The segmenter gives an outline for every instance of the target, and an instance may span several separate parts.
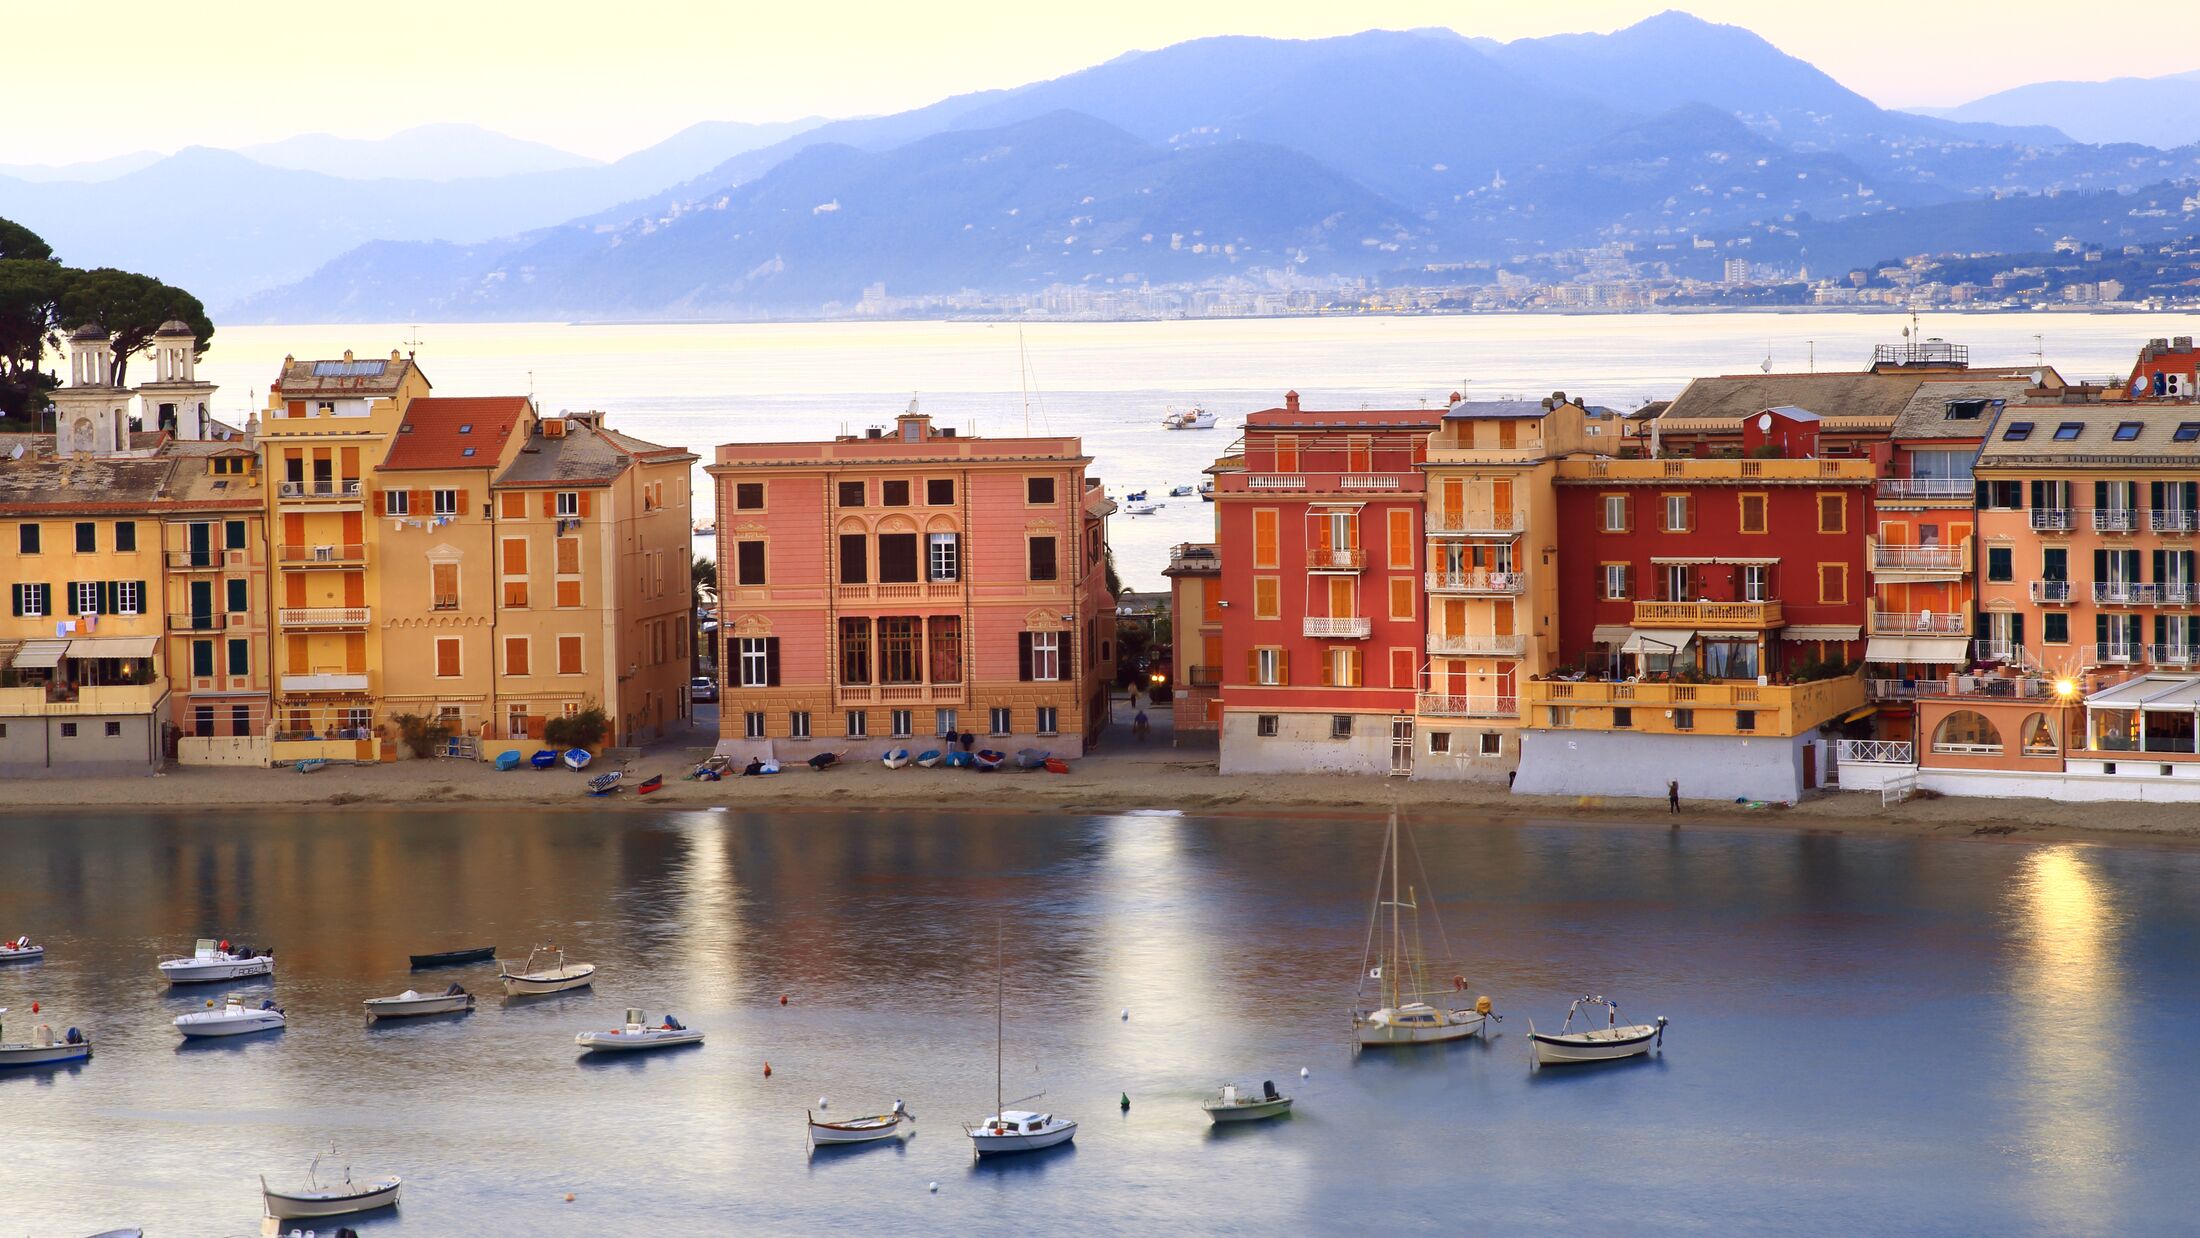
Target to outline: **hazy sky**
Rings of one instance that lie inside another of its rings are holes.
[[[769,120],[896,111],[960,92],[1053,77],[1126,52],[1224,32],[1314,38],[1374,27],[1444,26],[1497,38],[1619,28],[1672,5],[1649,0],[1365,0],[1345,4],[1274,0],[1112,0],[1094,5],[1038,0],[886,0],[882,2],[482,0],[392,6],[302,0],[216,0],[200,5],[112,0],[96,5],[5,1],[9,43],[43,51],[9,58],[9,124],[0,128],[0,163],[56,163],[193,144],[238,146],[316,130],[369,138],[423,122],[466,121],[606,159],[634,150],[700,119]],[[1682,7],[1703,19],[1744,25],[1884,106],[1947,105],[2034,80],[2157,75],[2200,68],[2200,47],[2190,39],[2133,37],[2132,31],[2189,30],[2189,1],[2109,0],[2080,8],[2031,0],[1834,0],[1818,3],[1700,0]],[[1412,107],[1410,84],[1400,84],[1399,107]]]

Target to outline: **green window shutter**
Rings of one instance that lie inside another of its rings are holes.
[[[70,581],[65,583],[67,595],[66,602],[67,608],[66,613],[70,615],[77,615],[81,613],[78,607],[79,592],[78,587],[78,582]]]
[[[228,674],[235,676],[250,674],[249,643],[245,639],[230,639],[228,643]]]
[[[209,640],[193,640],[192,645],[192,657],[193,675],[197,677],[211,677],[215,672],[214,644]]]
[[[22,617],[25,611],[25,596],[28,589],[27,585],[18,583],[11,585],[10,593],[11,601],[11,614],[15,617]]]
[[[241,579],[232,579],[227,582],[227,610],[232,613],[243,613],[249,609],[248,596],[248,582]]]
[[[246,548],[246,523],[241,520],[230,520],[225,523],[225,544],[227,549],[241,550]]]
[[[98,614],[111,615],[117,612],[117,582],[110,580],[98,582],[97,595]]]
[[[2024,628],[2025,616],[2020,613],[2011,615],[2011,644],[2021,648],[2024,643]]]

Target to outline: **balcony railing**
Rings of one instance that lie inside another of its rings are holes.
[[[2024,646],[2010,641],[1987,638],[1980,638],[1972,642],[1973,658],[1983,662],[1997,662],[2022,663],[2025,659]]]
[[[2092,646],[2093,659],[2096,664],[2131,665],[2145,662],[2147,647],[2141,643],[2111,643],[2097,643]]]
[[[169,613],[166,624],[171,632],[209,632],[222,631],[232,626],[244,626],[248,617],[242,613],[231,614],[225,612],[193,613]]]
[[[1889,478],[1878,481],[1878,494],[1881,499],[1890,501],[1970,499],[1975,493],[1975,484],[1971,479],[1913,478]]]
[[[2057,605],[2064,605],[2070,603],[2072,591],[2070,582],[2053,580],[2037,580],[2030,582],[2030,598],[2035,603]]]
[[[2030,510],[2030,527],[2036,531],[2071,531],[2077,526],[2077,514],[2074,509],[2058,508],[2035,508]]]
[[[1919,679],[1873,678],[1866,681],[1867,691],[1870,697],[1877,700],[1907,700],[1949,695],[1951,690],[1946,679],[1929,678]]]
[[[1212,544],[1181,543],[1171,547],[1169,559],[1170,568],[1188,571],[1219,571],[1222,566],[1218,548]]]
[[[1339,477],[1339,489],[1356,490],[1395,490],[1399,488],[1400,478],[1393,474],[1348,474]]]
[[[2091,527],[2097,532],[2110,533],[2131,533],[2137,529],[2139,523],[2138,510],[2130,508],[2093,508],[2090,514]]]
[[[355,563],[365,560],[364,546],[359,544],[328,544],[302,545],[281,545],[277,547],[277,559],[286,566]]]
[[[361,627],[370,624],[371,607],[284,607],[277,610],[279,624],[285,627]]]
[[[1520,657],[1525,649],[1525,637],[1520,635],[1451,635],[1431,633],[1428,639],[1428,653],[1438,656],[1469,656]]]
[[[1518,698],[1514,696],[1488,695],[1456,695],[1437,693],[1419,693],[1417,697],[1417,713],[1429,716],[1457,717],[1514,718],[1519,716]]]
[[[287,693],[318,692],[365,692],[368,686],[368,675],[363,672],[321,672],[301,674],[286,674],[280,677],[280,689]]]
[[[362,495],[362,480],[355,479],[327,479],[284,481],[278,483],[278,495],[287,499],[318,498],[343,499],[356,499]]]
[[[1222,668],[1216,666],[1194,665],[1187,668],[1187,683],[1193,687],[1216,687],[1222,683]]]
[[[1838,759],[1840,764],[1879,764],[1912,765],[1916,763],[1914,742],[1905,740],[1863,739],[1839,740]]]
[[[1961,612],[1891,612],[1874,610],[1871,615],[1870,632],[1879,635],[1961,635],[1969,630],[1969,616]]]
[[[1636,601],[1634,608],[1634,626],[1641,627],[1685,628],[1745,628],[1760,630],[1781,626],[1784,621],[1783,603],[1778,600],[1758,601],[1651,601]]]
[[[2200,512],[2187,509],[2150,509],[2148,513],[2148,528],[2158,534],[2191,534],[2200,528]]]
[[[2188,667],[2200,661],[2200,645],[2171,643],[2149,645],[2147,659],[2150,665]]]
[[[1363,549],[1358,547],[1337,548],[1317,546],[1308,552],[1307,570],[1318,572],[1358,571],[1365,565],[1365,554]]]
[[[203,551],[181,550],[167,550],[165,557],[168,569],[178,571],[209,571],[232,567],[241,566],[246,562],[247,552],[243,550],[208,549]]]
[[[1498,595],[1518,595],[1524,591],[1524,576],[1517,572],[1470,569],[1462,572],[1430,571],[1425,573],[1425,587],[1429,592]]]
[[[2192,605],[2196,598],[2196,588],[2192,583],[2128,582],[2095,582],[2091,585],[2093,600],[2100,604],[2135,605]]]
[[[1371,634],[1371,619],[1367,617],[1320,617],[1308,616],[1303,619],[1303,635],[1310,638],[1368,638]]]
[[[1430,534],[1499,535],[1520,533],[1525,527],[1525,514],[1520,512],[1469,511],[1464,512],[1435,509],[1427,514],[1425,528]]]
[[[1306,488],[1306,478],[1300,474],[1290,474],[1257,473],[1247,475],[1247,489],[1297,490]]]
[[[1950,546],[1934,545],[1874,545],[1873,568],[1876,572],[1908,572],[1961,573],[1968,568],[1968,542]]]

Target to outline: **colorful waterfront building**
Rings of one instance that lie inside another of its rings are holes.
[[[266,517],[257,450],[249,438],[221,427],[222,438],[166,441],[161,452],[174,462],[159,515],[165,583],[161,591],[166,619],[165,664],[170,684],[176,759],[189,764],[264,764],[274,670],[271,657],[271,572]]]
[[[2192,335],[2169,338],[2152,338],[2143,346],[2123,389],[2124,397],[2135,402],[2165,401],[2175,403],[2200,399],[2200,350],[2196,350]]]
[[[1427,443],[1419,468],[1425,480],[1423,603],[1428,637],[1415,704],[1416,752],[1413,778],[1502,780],[1518,768],[1519,683],[1553,669],[1559,660],[1559,544],[1554,480],[1560,459],[1613,454],[1618,446],[1620,419],[1608,409],[1589,409],[1559,392],[1544,400],[1470,401],[1454,397]]]
[[[1212,543],[1186,543],[1172,547],[1164,575],[1171,580],[1171,609],[1173,662],[1172,709],[1175,742],[1181,747],[1187,740],[1213,741],[1219,734],[1222,710],[1220,688],[1227,659],[1224,637],[1221,585],[1222,564],[1219,547]]]
[[[1822,782],[1832,729],[1866,709],[1858,659],[1870,584],[1865,553],[1877,469],[1869,459],[1827,459],[1807,454],[1809,420],[1786,415],[1748,421],[1752,432],[1805,449],[1799,458],[1767,458],[1768,439],[1748,440],[1754,459],[1567,459],[1556,466],[1559,548],[1559,670],[1521,685],[1522,755],[1516,787],[1523,792],[1657,796],[1678,779],[1683,796],[1791,801]]]
[[[1422,463],[1429,437],[1440,427],[1444,409],[1321,411],[1304,409],[1293,391],[1281,406],[1247,416],[1241,452],[1214,466],[1223,640],[1220,766],[1223,772],[1345,772],[1410,775],[1415,755],[1415,710],[1427,655]]]
[[[722,691],[720,753],[799,760],[826,750],[865,758],[896,748],[944,748],[949,736],[972,735],[974,746],[1082,756],[1107,725],[1114,663],[1114,600],[1108,587],[1107,499],[1078,440],[1070,437],[985,438],[960,434],[913,410],[886,426],[826,441],[724,444],[707,470],[715,480]]]

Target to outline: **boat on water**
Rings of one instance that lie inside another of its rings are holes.
[[[442,994],[423,994],[411,988],[398,995],[366,999],[363,1004],[369,1017],[375,1020],[455,1013],[473,1010],[476,998],[454,982]]]
[[[810,1140],[816,1146],[841,1146],[870,1143],[896,1138],[900,1133],[904,1122],[914,1125],[916,1117],[906,1109],[905,1103],[897,1098],[889,1112],[836,1122],[819,1120],[813,1112],[805,1110]]]
[[[574,770],[581,770],[586,768],[593,758],[591,753],[581,748],[574,748],[563,751],[561,758],[565,765]]]
[[[544,749],[533,753],[528,759],[530,765],[537,770],[553,769],[559,763],[559,754],[554,750]]]
[[[500,964],[499,978],[507,994],[512,996],[549,994],[589,986],[597,969],[594,963],[568,962],[561,948],[554,945],[534,947],[525,963],[516,965],[508,961]]]
[[[1159,503],[1141,500],[1127,502],[1123,510],[1128,516],[1143,516],[1155,514],[1159,511]]]
[[[997,926],[996,1063],[996,1104],[991,1115],[976,1124],[963,1127],[972,1143],[973,1153],[976,1157],[1034,1151],[1072,1141],[1078,1123],[1055,1114],[1008,1108],[1002,1097],[1003,1058],[1005,1051],[1005,940]],[[1038,1099],[1034,1095],[1015,1103]]]
[[[883,754],[881,760],[886,769],[902,769],[911,763],[911,752],[906,748],[893,748]]]
[[[1179,485],[1169,491],[1170,497],[1193,497],[1196,492],[1195,487],[1188,485]]]
[[[1198,489],[1198,493],[1203,502],[1215,502],[1215,492],[1212,480],[1201,483]]]
[[[250,947],[234,947],[226,940],[198,939],[191,956],[163,956],[158,963],[159,973],[171,984],[230,981],[273,973],[274,959],[272,950],[253,951]]]
[[[705,519],[693,523],[692,532],[695,537],[710,537],[715,535],[715,522],[709,519]]]
[[[930,749],[923,752],[915,758],[915,763],[918,767],[928,769],[938,766],[942,760],[944,755],[942,751],[937,749]]]
[[[316,772],[328,766],[330,762],[324,758],[309,758],[298,760],[295,765],[296,773],[307,774]]]
[[[587,794],[600,797],[609,795],[621,789],[624,771],[616,770],[600,774],[590,779],[587,784]]]
[[[1027,748],[1016,752],[1015,763],[1019,769],[1034,770],[1043,768],[1050,756],[1050,752]]]
[[[288,1026],[285,1012],[270,999],[263,999],[258,1007],[247,1006],[242,995],[230,994],[217,1004],[209,999],[206,1009],[178,1016],[171,1022],[186,1039],[236,1036],[278,1030]]]
[[[1216,425],[1216,416],[1197,404],[1188,409],[1180,410],[1171,410],[1165,417],[1162,423],[1164,430],[1196,430],[1213,429]]]
[[[410,967],[416,970],[462,964],[493,961],[496,948],[492,945],[425,954],[409,955]]]
[[[90,1059],[93,1053],[91,1038],[73,1026],[57,1036],[50,1024],[41,1023],[34,1026],[27,1041],[10,1043],[6,1039],[4,1024],[0,1024],[0,1068],[53,1065]],[[8,1008],[0,1008],[0,1016],[6,1016]],[[33,1014],[39,1010],[34,1002]]]
[[[23,962],[35,961],[43,958],[44,947],[34,943],[26,935],[0,944],[0,963]]]
[[[588,1052],[635,1051],[664,1048],[701,1043],[705,1037],[702,1031],[686,1027],[670,1015],[666,1015],[658,1025],[648,1025],[643,1010],[636,1008],[627,1008],[622,1026],[614,1029],[584,1031],[576,1035],[574,1042]]]
[[[1141,503],[1148,501],[1148,492],[1144,490],[1127,493],[1124,497],[1127,503]]]
[[[1454,974],[1448,988],[1430,985],[1421,937],[1419,891],[1402,880],[1402,851],[1411,841],[1394,811],[1389,818],[1359,983],[1350,1017],[1358,1047],[1374,1047],[1452,1041],[1482,1032],[1493,1013],[1486,995],[1467,1003],[1465,978]],[[1447,958],[1453,957],[1438,919],[1437,932]],[[1368,1005],[1365,991],[1370,981],[1376,985],[1375,1005]]]
[[[1617,1004],[1600,995],[1579,997],[1571,1003],[1560,1033],[1539,1033],[1530,1021],[1529,1037],[1532,1062],[1538,1066],[1614,1061],[1645,1054],[1662,1047],[1662,1034],[1669,1021],[1661,1015],[1652,1024],[1619,1025]],[[1600,1006],[1607,1012],[1607,1025],[1601,1029],[1593,1027],[1593,1012]],[[1571,1026],[1577,1015],[1583,1016],[1584,1028],[1575,1032]]]
[[[989,772],[999,769],[1007,757],[1005,753],[989,749],[980,749],[973,755],[974,767],[980,772]]]
[[[1273,1081],[1266,1081],[1260,1094],[1243,1093],[1233,1084],[1223,1084],[1216,1096],[1201,1102],[1201,1107],[1213,1124],[1255,1121],[1277,1117],[1291,1112],[1293,1099],[1279,1094]]]
[[[262,1174],[261,1183],[266,1215],[277,1220],[313,1219],[348,1215],[396,1206],[399,1201],[402,1180],[397,1174],[355,1178],[347,1165],[340,1180],[322,1181],[318,1174],[321,1157],[317,1156],[310,1167],[305,1184],[282,1188],[270,1186]]]

